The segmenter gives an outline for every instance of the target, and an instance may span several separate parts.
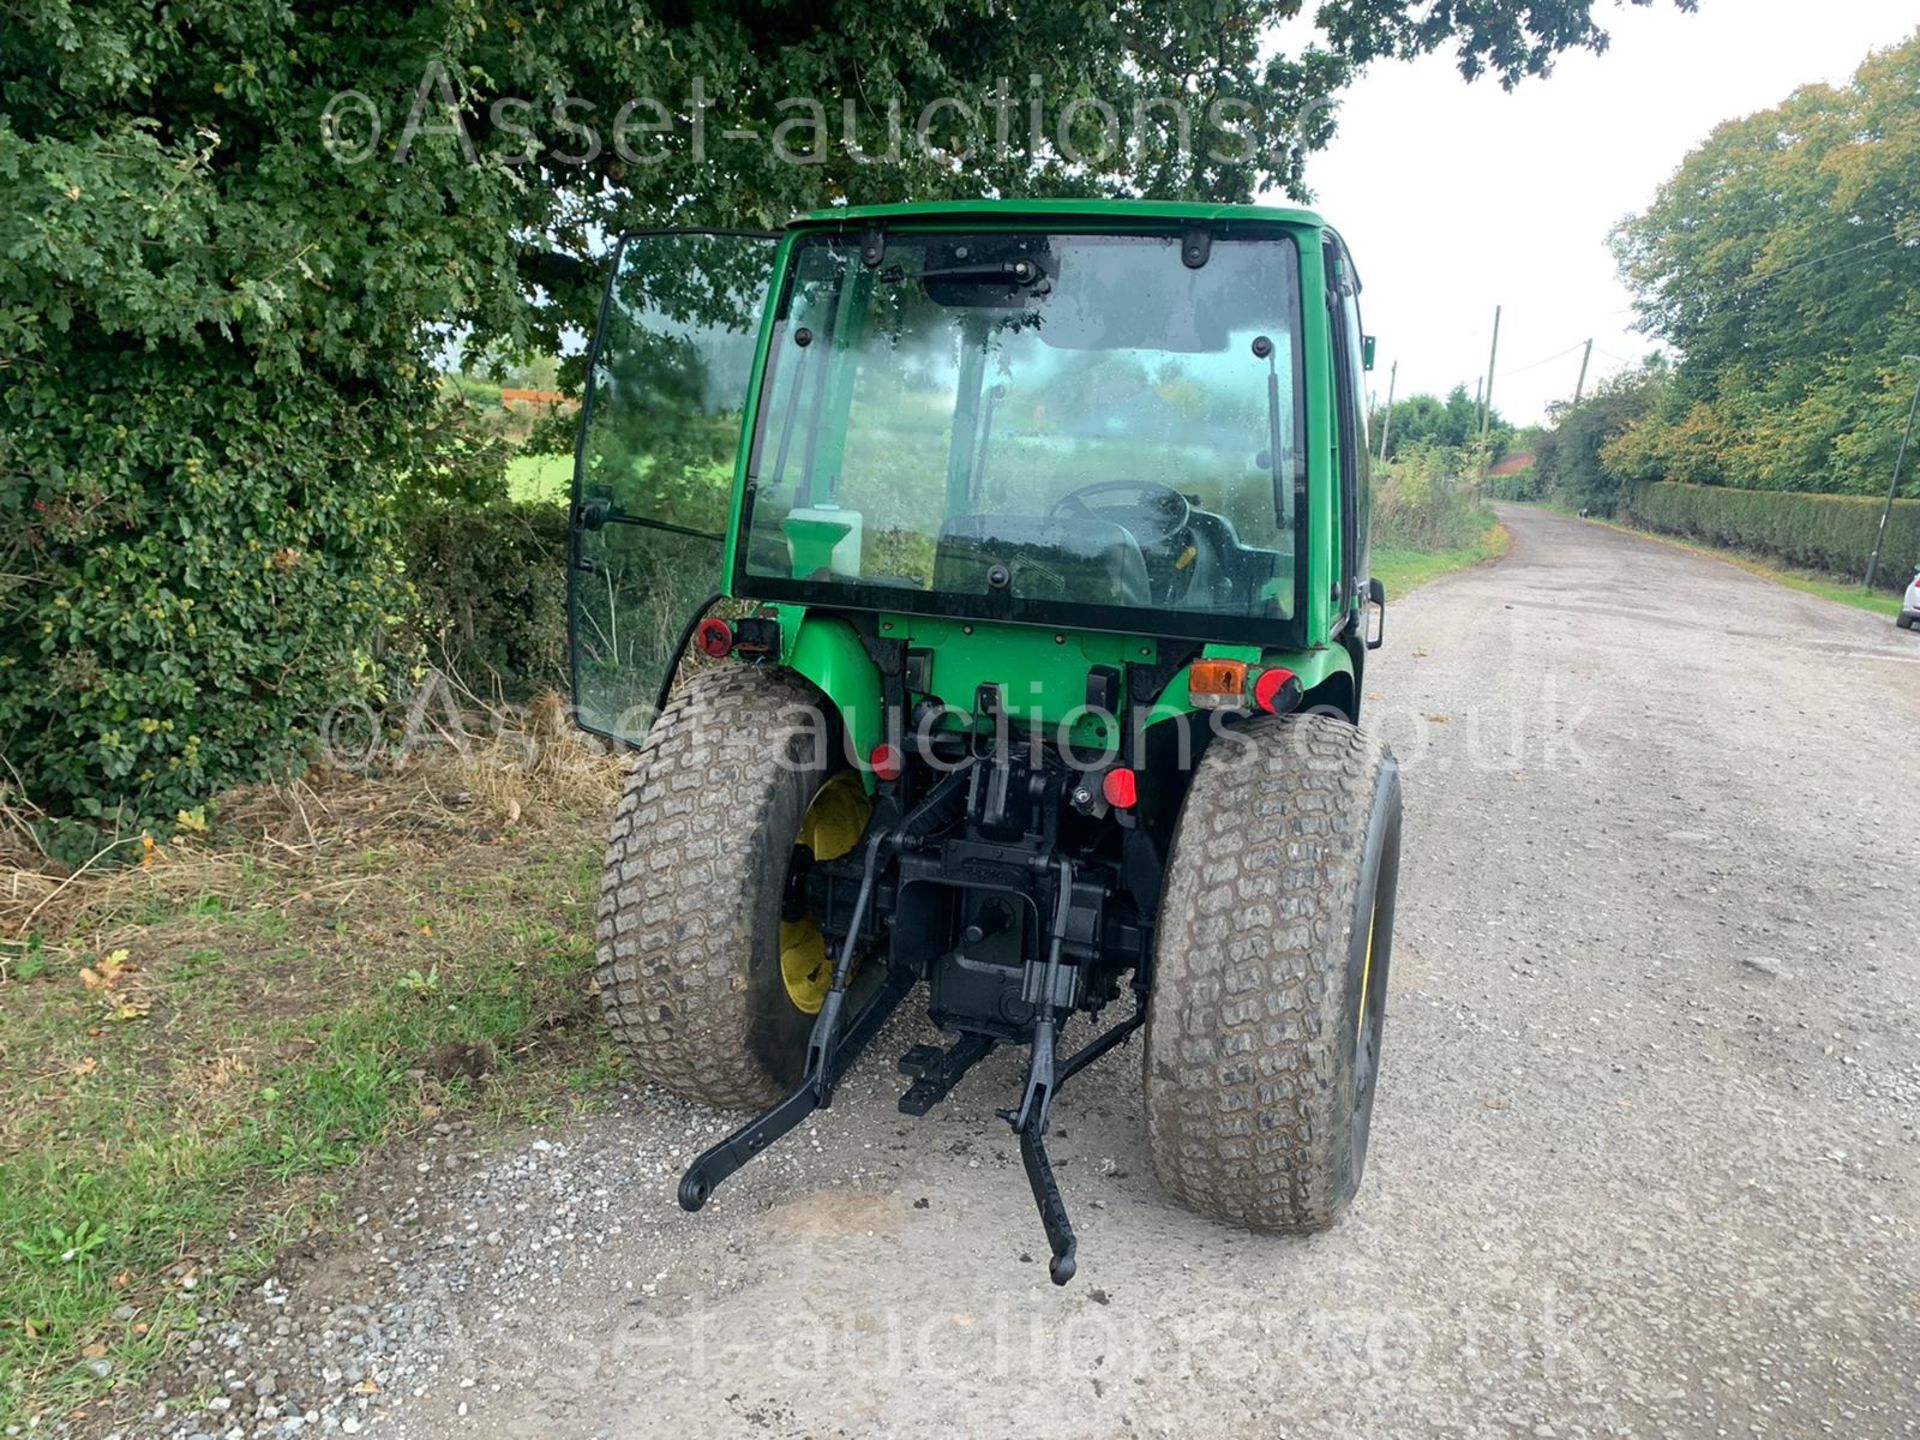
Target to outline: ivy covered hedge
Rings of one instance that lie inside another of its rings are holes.
[[[378,691],[373,641],[402,600],[392,526],[380,501],[381,478],[402,442],[403,408],[355,406],[323,375],[263,377],[235,350],[211,346],[186,356],[165,341],[148,350],[116,343],[80,325],[0,376],[0,544],[0,750],[37,802],[57,814],[98,822],[105,832],[196,805],[218,787],[273,772],[328,705]]]
[[[114,3],[86,7],[29,0],[0,9],[0,578],[0,780],[60,820],[49,838],[64,861],[169,821],[227,786],[290,771],[334,703],[382,698],[376,647],[405,598],[391,503],[400,480],[419,470],[435,410],[430,322],[514,294],[512,229],[481,205],[483,177],[446,146],[419,148],[409,164],[340,165],[321,142],[318,117],[331,92],[352,77],[414,71],[435,42],[431,15],[409,36],[345,11],[239,4],[207,17]],[[473,204],[452,208],[445,197],[459,183]]]
[[[1628,484],[1621,488],[1621,517],[1652,529],[1709,543],[1776,556],[1790,563],[1851,578],[1864,577],[1885,501],[1865,497],[1785,491],[1760,491],[1670,482]],[[1920,562],[1920,500],[1896,500],[1882,551],[1880,583],[1889,588],[1903,588]]]

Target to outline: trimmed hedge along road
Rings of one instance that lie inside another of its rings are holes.
[[[1762,491],[1671,482],[1622,485],[1619,518],[1643,527],[1712,544],[1775,555],[1792,564],[1845,576],[1865,576],[1885,498],[1800,492]],[[1907,584],[1920,560],[1920,500],[1896,500],[1888,524],[1878,579],[1883,588],[1898,590]]]

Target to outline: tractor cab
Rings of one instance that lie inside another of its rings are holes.
[[[663,231],[626,237],[617,255],[595,354],[576,485],[573,620],[576,706],[586,728],[637,743],[679,658],[686,617],[723,595],[760,603],[790,647],[812,611],[952,618],[1138,637],[1159,657],[1210,644],[1294,656],[1312,696],[1355,716],[1368,543],[1361,345],[1352,265],[1338,236],[1305,212],[1060,202],[1042,209],[986,204],[825,212],[776,235]],[[1030,698],[1044,720],[1085,698],[1065,676]]]

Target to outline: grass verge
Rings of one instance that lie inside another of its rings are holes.
[[[1789,588],[1870,613],[1896,619],[1902,608],[1900,595],[1869,591],[1860,586],[1815,573],[1782,566],[1776,561],[1762,555],[1703,544],[1617,521],[1587,517],[1589,522],[1675,547],[1702,557],[1721,561]]]
[[[615,1062],[596,1019],[590,966],[602,828],[618,783],[615,762],[581,752],[568,770],[529,771],[517,745],[512,758],[419,764],[383,779],[336,775],[227,797],[218,833],[159,839],[138,865],[62,878],[33,863],[1,871],[0,982],[0,1404],[0,1430],[83,1417],[110,1389],[136,1380],[238,1286],[259,1275],[289,1239],[346,1222],[339,1201],[383,1144],[454,1114],[538,1120],[605,1086]]]
[[[1383,582],[1390,604],[1410,591],[1441,576],[1501,558],[1511,546],[1511,535],[1502,525],[1494,524],[1471,546],[1432,551],[1377,545],[1372,554],[1372,573]]]

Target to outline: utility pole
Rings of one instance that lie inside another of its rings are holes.
[[[1490,422],[1502,307],[1496,306],[1493,329],[1492,344],[1484,391],[1484,401],[1481,415],[1480,438],[1483,446],[1487,438]]]
[[[1917,382],[1913,401],[1910,405],[1905,431],[1880,521],[1864,587],[1871,591],[1876,579],[1885,536],[1894,500],[1900,480],[1905,458],[1913,431],[1916,411],[1920,411],[1920,382]],[[1904,362],[1920,364],[1920,356],[1908,355],[1902,357]]]
[[[1387,459],[1390,439],[1391,420],[1397,380],[1397,359],[1390,368],[1390,378],[1387,402],[1383,418],[1380,452],[1380,458],[1383,462]]]
[[[1584,391],[1584,384],[1587,374],[1595,342],[1591,338],[1587,341],[1573,402],[1576,408],[1581,402]]]

